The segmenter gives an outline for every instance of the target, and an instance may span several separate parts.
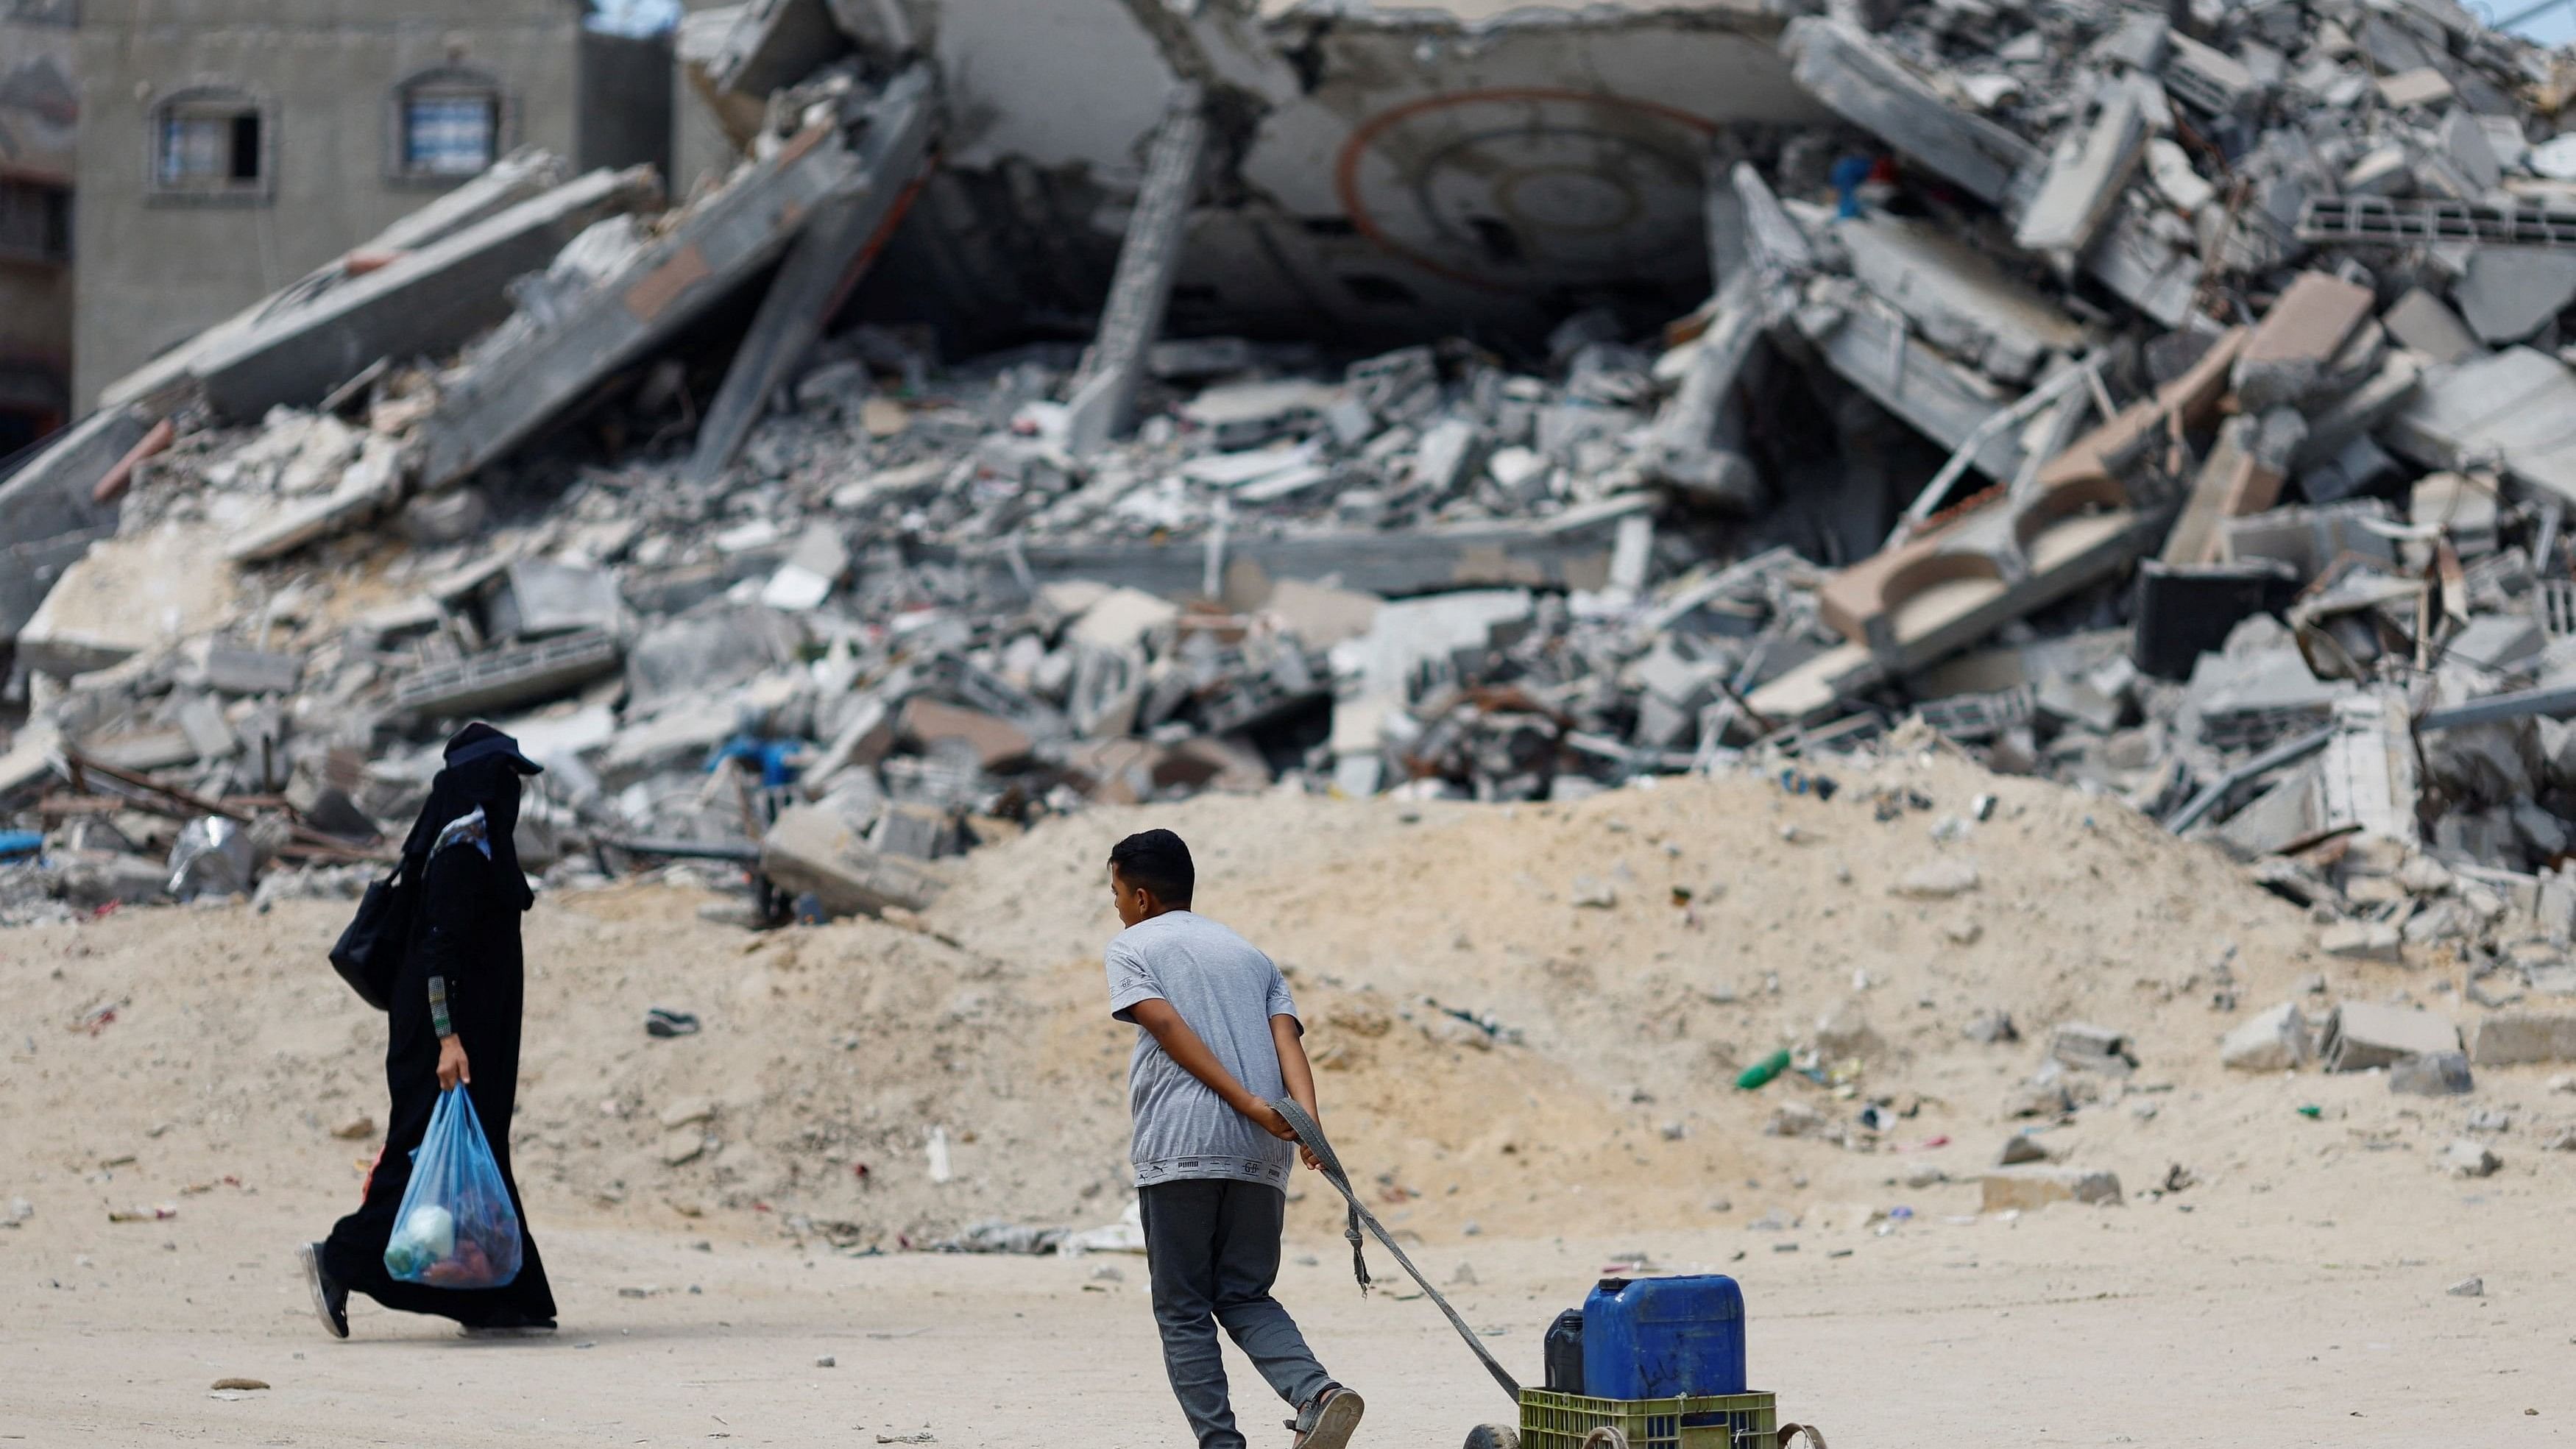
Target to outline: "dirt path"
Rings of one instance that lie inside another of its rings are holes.
[[[45,1212],[0,1239],[0,1437],[33,1444],[854,1445],[926,1430],[943,1446],[1174,1446],[1186,1443],[1159,1373],[1138,1260],[805,1256],[782,1246],[593,1227],[547,1235],[567,1328],[552,1342],[473,1344],[362,1304],[351,1343],[326,1342],[313,1326],[286,1246],[334,1208],[320,1193],[204,1194],[171,1223],[117,1225]],[[1540,1329],[1612,1256],[1644,1248],[1663,1266],[1720,1265],[1748,1285],[1755,1378],[1843,1445],[2509,1446],[2576,1442],[2576,1276],[2563,1253],[2573,1216],[2564,1195],[2509,1178],[2464,1186],[2406,1174],[2401,1193],[2376,1164],[2346,1173],[2356,1197],[2339,1205],[2235,1187],[2117,1209],[2057,1207],[2018,1220],[1917,1218],[1896,1232],[1744,1231],[1430,1246],[1420,1257],[1443,1282],[1469,1263],[1477,1281],[1454,1296],[1514,1369],[1535,1374]],[[1502,1401],[1430,1307],[1401,1284],[1364,1302],[1349,1283],[1338,1239],[1301,1242],[1281,1289],[1331,1363],[1371,1392],[1370,1444],[1445,1447]],[[1255,1445],[1282,1442],[1251,1373],[1236,1361],[1238,1394]],[[218,1402],[208,1385],[233,1374],[267,1380],[271,1390]],[[2446,1284],[2480,1273],[2484,1298],[2446,1296]]]

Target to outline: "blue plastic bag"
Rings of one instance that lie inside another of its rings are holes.
[[[397,1211],[396,1226],[383,1258],[388,1272],[398,1280],[452,1289],[494,1289],[514,1281],[522,1262],[520,1222],[467,1092],[461,1086],[443,1090],[422,1143],[413,1153],[413,1174]]]

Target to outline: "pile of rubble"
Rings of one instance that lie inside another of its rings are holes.
[[[2561,315],[2576,298],[2576,69],[2436,0],[2269,1],[2153,13],[2105,4],[1852,4],[1784,23],[1780,63],[1841,127],[1722,130],[1707,163],[1711,301],[1662,327],[1592,305],[1512,352],[1448,340],[1350,360],[1306,344],[1161,335],[1216,102],[1184,83],[1146,157],[1097,335],[947,365],[928,328],[825,325],[936,163],[945,120],[932,64],[839,36],[807,74],[779,68],[821,5],[754,4],[693,19],[687,50],[747,149],[725,181],[666,208],[654,179],[517,154],[321,271],[110,388],[103,406],[0,483],[0,640],[15,638],[0,825],[0,920],[177,894],[348,888],[422,796],[443,730],[496,717],[551,767],[521,856],[566,876],[689,856],[756,867],[763,915],[919,909],[941,888],[936,861],[1047,813],[1219,787],[1553,800],[1761,751],[1814,756],[1916,715],[1997,769],[2065,778],[2220,840],[2369,951],[2443,942],[2514,970],[2516,942],[2576,932],[2560,792],[2576,790],[2576,594],[2561,520],[2576,491],[2576,375],[2560,352]]]

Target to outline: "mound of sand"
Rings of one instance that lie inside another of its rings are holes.
[[[2305,919],[2207,848],[2181,843],[2121,807],[1928,753],[1842,767],[1833,795],[1750,772],[1625,791],[1569,806],[1484,806],[1224,796],[1058,819],[963,861],[959,883],[917,929],[864,921],[751,935],[698,919],[705,892],[652,883],[548,896],[529,919],[530,1010],[517,1156],[538,1220],[597,1217],[673,1227],[717,1216],[852,1248],[934,1242],[978,1221],[1083,1226],[1113,1221],[1124,1206],[1126,1028],[1105,1018],[1099,948],[1116,929],[1100,874],[1109,843],[1151,823],[1183,832],[1201,862],[1200,908],[1261,942],[1287,969],[1308,1019],[1329,1128],[1391,1223],[1425,1235],[1643,1229],[1886,1197],[1889,1183],[1973,1176],[2011,1128],[2003,1104],[2042,1060],[2050,1026],[2079,1019],[2129,1034],[2142,1065],[2134,1077],[2080,1080],[2094,1102],[2049,1137],[2063,1157],[2121,1169],[2133,1192],[2185,1157],[2200,1171],[2294,1169],[2316,1149],[2282,1137],[2287,1094],[2329,1101],[2359,1135],[2436,1131],[2361,1079],[2229,1080],[2216,1063],[2223,991],[2249,1011],[2282,1000],[2321,970],[2334,994],[2433,997],[2435,973],[2317,958]],[[344,905],[125,912],[91,924],[10,933],[0,974],[0,1149],[74,1175],[132,1156],[93,1189],[111,1207],[221,1181],[357,1184],[375,1144],[333,1132],[382,1115],[380,1019],[350,996],[323,960]],[[1792,1075],[1755,1094],[1732,1085],[1744,1063],[1821,1038],[1832,1084]],[[698,1013],[699,1035],[653,1041],[641,1023],[652,1005]],[[1339,1200],[1311,1180],[1301,1192],[1300,1228],[1334,1231]],[[1995,1009],[2021,1024],[2021,1042],[1978,1043],[1964,1027]],[[1908,893],[1908,878],[1932,866],[1955,887],[1951,894]],[[945,1136],[953,1177],[933,1182],[927,1143]],[[1873,1101],[1893,1115],[1877,1133],[1854,1124]]]

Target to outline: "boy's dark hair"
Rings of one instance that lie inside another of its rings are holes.
[[[1128,836],[1113,847],[1108,860],[1129,886],[1145,889],[1166,905],[1184,908],[1191,903],[1196,875],[1188,847],[1177,834],[1167,829],[1153,829]]]

